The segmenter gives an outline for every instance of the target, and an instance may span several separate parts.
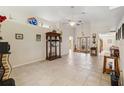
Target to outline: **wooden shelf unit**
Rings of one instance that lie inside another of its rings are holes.
[[[47,32],[46,35],[46,60],[51,60],[49,61],[59,58],[61,58],[61,40],[62,42],[61,34],[60,33],[52,32]],[[57,45],[58,43],[58,47]]]

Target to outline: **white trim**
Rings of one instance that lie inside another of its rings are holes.
[[[14,68],[26,65],[37,62],[42,62],[46,60],[36,59],[38,60],[29,61],[31,62],[26,62],[23,64],[15,65],[11,67]]]
[[[11,67],[14,68],[19,67],[30,64],[37,62],[41,62],[48,61],[44,59],[44,60],[40,58],[41,59],[38,59],[31,61],[27,63],[26,61],[25,64],[21,64],[13,66]],[[62,55],[63,56],[67,56],[68,54],[69,53]]]

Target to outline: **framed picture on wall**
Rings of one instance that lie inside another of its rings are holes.
[[[36,41],[41,41],[41,34],[36,34]]]
[[[121,33],[122,35],[121,31],[122,33],[121,28],[120,26],[120,40],[122,38]]]
[[[121,33],[122,35],[122,30],[120,26],[120,40],[122,38]]]
[[[118,35],[118,40],[122,39],[121,38],[121,28],[119,28],[118,31],[117,35],[118,33],[117,37]]]
[[[118,28],[117,35],[117,40],[119,40],[119,30]]]
[[[120,29],[118,29],[118,40],[120,40]]]
[[[23,34],[19,33],[16,33],[15,35],[15,39],[19,40],[23,40],[24,36],[23,38]]]
[[[122,39],[124,39],[124,22],[122,25]]]
[[[118,33],[116,31],[116,40],[118,40]]]

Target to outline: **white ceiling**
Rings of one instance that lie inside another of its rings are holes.
[[[0,12],[5,12],[12,16],[13,17],[21,18],[21,16],[24,17],[24,16],[26,17],[35,16],[43,18],[49,21],[62,22],[68,22],[68,20],[78,21],[81,20],[83,24],[84,23],[88,22],[86,23],[96,24],[106,27],[111,27],[111,28],[115,26],[120,20],[120,19],[124,14],[124,7],[119,7],[112,10],[110,10],[108,6],[76,6],[72,7],[68,6],[26,6],[28,7],[24,6],[20,7],[15,6],[11,7],[4,6],[0,7]]]

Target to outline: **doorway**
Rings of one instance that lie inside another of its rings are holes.
[[[110,52],[110,47],[115,46],[116,45],[115,41],[116,43],[115,32],[110,32],[108,33],[103,33],[99,34],[99,53],[102,54],[109,54]]]
[[[69,36],[69,51],[73,51],[74,47],[73,44],[73,37],[71,36]]]
[[[76,48],[75,52],[79,52],[88,53],[90,52],[90,37],[86,36],[88,37],[77,37],[77,41]]]

